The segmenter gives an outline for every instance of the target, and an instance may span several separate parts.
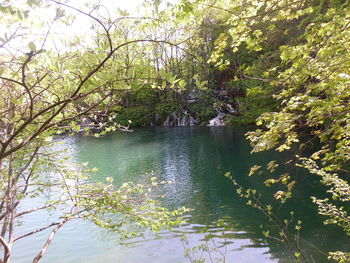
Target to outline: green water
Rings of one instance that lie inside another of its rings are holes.
[[[173,184],[164,186],[165,196],[162,200],[163,205],[170,208],[185,206],[192,209],[186,217],[187,223],[171,231],[166,230],[156,234],[148,234],[144,237],[130,240],[121,245],[117,235],[101,229],[88,222],[72,222],[67,224],[57,235],[42,262],[92,262],[152,262],[191,262],[184,255],[184,250],[200,245],[207,244],[210,251],[199,251],[191,254],[192,260],[202,258],[209,262],[225,258],[226,262],[291,262],[290,253],[282,243],[264,239],[260,225],[270,224],[258,210],[249,207],[236,195],[231,183],[224,175],[228,170],[243,186],[256,188],[270,201],[273,190],[262,187],[263,177],[246,177],[252,164],[264,164],[273,159],[283,160],[288,157],[271,152],[251,155],[249,143],[244,139],[245,129],[225,127],[197,127],[193,128],[157,128],[137,129],[132,133],[115,133],[102,138],[96,138],[79,136],[62,140],[71,150],[73,158],[80,162],[89,162],[90,166],[100,168],[94,180],[104,180],[108,176],[113,177],[116,185],[128,181],[143,182],[150,173],[162,180],[172,180]],[[313,195],[320,196],[320,187],[316,177],[304,174],[303,170],[296,170],[292,173],[299,178],[295,198],[287,203],[288,207],[295,212],[295,217],[303,221],[301,236],[323,251],[330,251],[348,247],[350,241],[335,226],[324,226],[321,219],[316,216],[316,212],[308,196]],[[41,246],[48,233],[44,232],[28,240],[20,241],[14,248],[14,262],[28,262]],[[23,231],[52,221],[53,214],[43,211],[27,218],[19,231]],[[317,262],[326,262],[325,257],[305,244],[301,244],[306,253]],[[219,218],[225,223],[226,227],[224,231],[215,224]],[[209,232],[215,237],[207,243],[205,237]],[[282,219],[288,215],[288,211],[281,210],[280,215]],[[30,207],[34,201],[29,201],[24,206]]]

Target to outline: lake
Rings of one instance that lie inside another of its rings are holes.
[[[270,223],[261,212],[248,206],[237,194],[230,181],[223,175],[229,171],[239,183],[246,187],[256,188],[268,202],[273,202],[272,197],[276,189],[270,189],[263,186],[264,175],[248,177],[250,167],[255,164],[265,165],[271,160],[285,160],[289,155],[272,152],[268,152],[251,155],[250,145],[245,139],[246,128],[221,127],[180,127],[178,128],[140,128],[131,133],[117,132],[101,138],[79,136],[63,138],[63,144],[70,149],[73,159],[80,162],[89,162],[89,167],[98,167],[98,171],[93,179],[103,181],[108,176],[114,178],[114,183],[118,185],[128,181],[143,182],[151,174],[161,180],[172,180],[173,184],[162,186],[166,196],[160,200],[165,207],[174,208],[185,206],[192,209],[186,216],[186,224],[172,230],[165,230],[158,233],[147,233],[144,237],[125,240],[122,244],[117,234],[108,232],[88,222],[80,221],[73,221],[64,226],[58,233],[42,261],[52,263],[74,262],[95,263],[99,262],[162,263],[192,262],[201,258],[208,262],[240,262],[247,263],[260,262],[292,262],[288,249],[280,242],[265,239],[262,233]],[[318,249],[324,252],[347,248],[350,240],[336,226],[324,226],[309,196],[321,196],[321,187],[316,176],[312,176],[300,169],[291,171],[298,180],[293,200],[287,202],[288,210],[280,209],[279,216],[283,219],[288,217],[290,209],[294,211],[294,217],[303,221],[301,236],[314,246],[310,246],[301,241],[301,246],[309,257],[318,262],[327,262],[326,258]],[[48,231],[17,242],[13,250],[13,262],[29,262],[42,246]],[[18,231],[25,231],[51,222],[55,212],[42,211],[26,217],[22,225],[18,227]],[[33,205],[36,200],[29,200],[24,203],[24,207]],[[225,228],[217,225],[219,219]],[[189,251],[189,257],[184,254]]]

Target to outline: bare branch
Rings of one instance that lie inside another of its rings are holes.
[[[54,223],[52,223],[46,226],[35,230],[22,235],[15,238],[14,237],[14,242],[18,240],[26,237],[43,231],[47,229],[60,224],[61,223],[56,222]]]
[[[6,261],[10,256],[11,247],[10,246],[4,239],[1,235],[0,237],[0,242],[3,247],[4,245],[5,250],[4,257],[5,263]]]
[[[15,217],[19,217],[24,215],[27,214],[38,211],[48,208],[49,208],[55,205],[56,204],[50,204],[48,205],[47,205],[40,207],[35,208],[21,212],[16,214]]]
[[[45,243],[43,247],[39,253],[36,256],[33,261],[33,263],[37,263],[43,256],[46,252],[51,243],[54,236],[61,227],[70,220],[73,218],[67,218],[65,219],[59,223],[57,225],[52,231]]]

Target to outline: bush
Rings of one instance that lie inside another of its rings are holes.
[[[129,108],[125,108],[119,113],[115,119],[115,120],[118,124],[126,126],[129,124],[129,120],[132,122],[130,127],[150,126],[153,120],[154,115],[154,111],[153,108],[146,106],[136,106]]]
[[[143,88],[138,90],[133,94],[132,99],[135,105],[153,105],[157,103],[158,101],[158,99],[157,90],[150,88]]]
[[[168,102],[166,103],[159,103],[156,105],[155,106],[155,111],[154,109],[155,115],[157,115],[158,116],[156,125],[162,125],[166,119],[171,113],[180,111],[182,109],[182,105],[180,105],[174,102]]]

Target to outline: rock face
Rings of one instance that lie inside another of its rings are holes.
[[[167,117],[162,126],[194,126],[197,124],[195,119],[186,111],[184,111],[180,114],[174,112],[170,115]]]

